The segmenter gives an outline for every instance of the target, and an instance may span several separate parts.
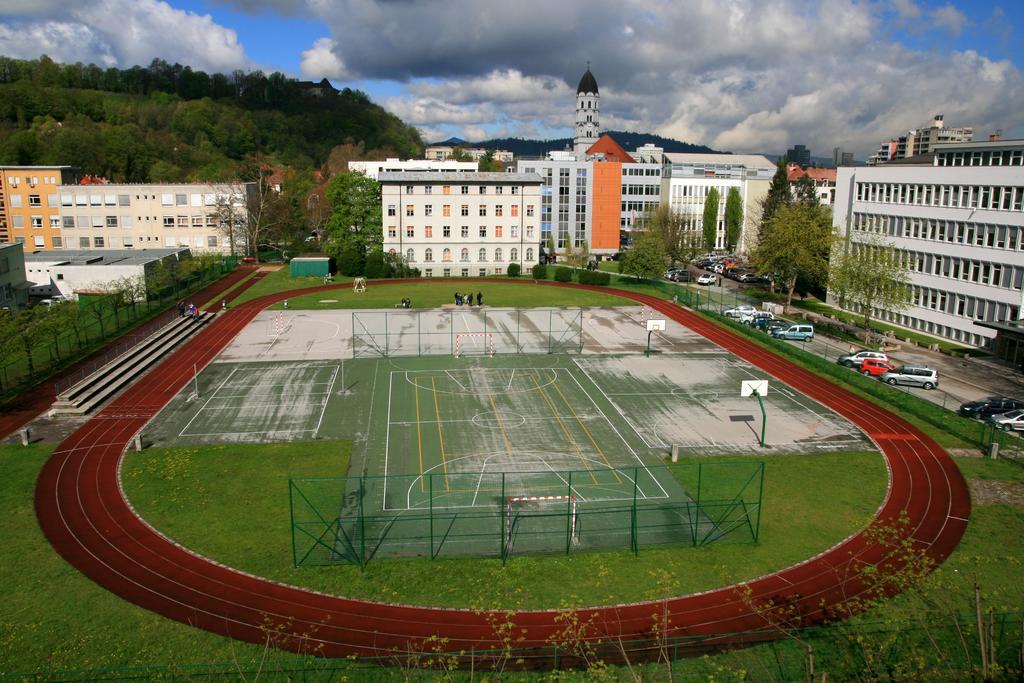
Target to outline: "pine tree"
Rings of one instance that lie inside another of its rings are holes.
[[[743,212],[742,199],[737,188],[734,187],[729,189],[727,195],[725,213],[727,251],[733,252],[739,242],[743,223]]]
[[[705,200],[703,215],[703,232],[706,250],[710,252],[715,249],[717,232],[718,212],[720,201],[719,191],[715,188],[711,188]]]

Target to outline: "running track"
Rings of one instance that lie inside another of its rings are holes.
[[[129,506],[119,484],[119,464],[132,437],[190,380],[194,363],[204,368],[261,309],[282,298],[347,286],[337,285],[266,296],[230,309],[62,443],[41,471],[36,490],[36,510],[42,529],[59,554],[94,581],[127,600],[172,619],[230,637],[256,643],[271,641],[282,648],[325,656],[376,656],[416,651],[423,640],[435,635],[448,639],[444,647],[451,652],[501,648],[493,625],[507,622],[505,614],[385,604],[323,595],[244,574],[191,553],[150,528]],[[931,438],[897,416],[699,316],[660,299],[627,292],[615,292],[661,312],[851,420],[873,438],[884,454],[890,474],[888,493],[875,522],[896,520],[904,511],[914,543],[939,563],[953,551],[965,530],[971,507],[966,484],[951,458]],[[652,638],[653,615],[668,612],[669,635],[695,637],[762,631],[770,638],[765,619],[750,607],[751,602],[784,600],[796,608],[803,626],[826,621],[837,606],[866,590],[853,570],[862,564],[892,565],[887,550],[869,542],[862,531],[810,560],[747,583],[747,598],[734,586],[657,603],[637,603],[579,611],[580,622],[590,623],[585,636],[596,641]],[[565,627],[554,611],[524,611],[511,618],[525,633],[520,647],[540,652]],[[633,656],[655,656],[654,643],[639,648]],[[543,665],[526,652],[524,666]],[[597,289],[577,285],[545,285]]]

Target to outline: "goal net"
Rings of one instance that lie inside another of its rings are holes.
[[[493,333],[486,332],[484,333],[458,333],[455,335],[454,352],[454,357],[459,357],[464,354],[481,355],[493,356],[495,352]]]
[[[549,496],[517,496],[507,498],[505,502],[505,526],[504,555],[509,556],[515,546],[520,552],[542,552],[563,549],[568,550],[570,546],[578,544],[578,513],[576,495],[551,495]]]

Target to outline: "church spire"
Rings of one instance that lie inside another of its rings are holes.
[[[597,82],[590,69],[590,63],[588,60],[586,71],[582,77],[577,88],[574,147],[575,152],[582,154],[597,141],[599,128],[599,94]]]

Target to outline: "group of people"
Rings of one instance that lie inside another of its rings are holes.
[[[177,302],[177,309],[180,317],[186,317],[186,316],[194,318],[198,317],[199,311],[198,307],[191,302],[187,305],[182,301]]]
[[[470,306],[474,306],[474,297],[473,293],[468,293],[464,295],[460,293],[456,292],[454,296],[455,305],[460,306],[465,305]],[[483,297],[482,292],[477,292],[475,296],[476,298],[476,306],[483,306]]]
[[[400,305],[403,308],[411,308],[411,299],[407,298],[402,298]]]

